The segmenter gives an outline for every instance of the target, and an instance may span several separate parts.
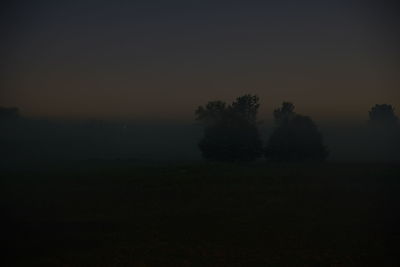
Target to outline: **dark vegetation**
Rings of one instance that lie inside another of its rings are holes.
[[[260,104],[257,96],[245,95],[237,98],[230,106],[221,101],[210,101],[204,107],[200,106],[196,111],[196,119],[204,125],[204,135],[198,144],[204,159],[214,161],[253,161],[262,155],[262,143],[259,133],[257,115]],[[274,116],[275,128],[270,135],[264,150],[264,156],[268,161],[285,162],[323,161],[327,159],[329,152],[323,141],[323,136],[315,123],[310,117],[298,114],[294,111],[295,107],[291,102],[283,102],[281,108],[274,110]],[[369,129],[366,129],[366,137],[371,144],[378,140],[374,148],[377,153],[382,155],[377,157],[386,160],[395,157],[398,161],[400,148],[400,128],[399,121],[394,112],[392,105],[383,104],[374,106],[369,113]]]
[[[262,145],[257,126],[257,116],[259,105],[259,97],[250,95],[244,95],[236,99],[230,106],[221,101],[213,101],[208,103],[205,107],[201,106],[196,110],[196,119],[205,125],[204,136],[200,142],[199,147],[204,158],[209,160],[232,161],[251,161],[261,156],[262,152]]]
[[[284,102],[281,108],[275,110],[274,113],[276,128],[270,137],[265,152],[265,156],[268,160],[275,161],[286,161],[290,162],[295,161],[324,161],[328,155],[328,152],[323,143],[322,136],[314,122],[309,117],[300,115],[294,112],[294,106],[292,103]]]
[[[8,261],[1,266],[225,266],[396,266],[400,242],[399,217],[398,209],[400,202],[400,167],[393,164],[269,164],[214,164],[210,163],[178,164],[157,164],[139,165],[127,162],[96,162],[92,161],[66,166],[44,166],[40,169],[3,173],[1,181],[2,243],[7,249],[1,261]]]
[[[391,127],[398,126],[399,119],[398,118],[395,114],[394,109],[391,105],[386,104],[382,104],[380,105],[378,104],[371,108],[369,112],[369,122],[374,125],[378,125],[382,126]]]
[[[369,110],[368,132],[368,137],[374,151],[379,154],[384,155],[383,160],[387,160],[394,156],[395,159],[400,160],[400,125],[398,117],[395,115],[394,108],[390,105],[384,104],[376,105]]]

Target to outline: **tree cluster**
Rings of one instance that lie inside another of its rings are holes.
[[[329,155],[328,149],[324,144],[322,135],[317,126],[311,118],[294,112],[295,106],[289,102],[283,102],[281,107],[274,110],[273,114],[275,125],[274,130],[269,137],[265,146],[263,146],[258,129],[257,113],[260,105],[258,96],[248,94],[237,98],[230,106],[221,101],[212,101],[203,106],[198,107],[196,111],[196,119],[204,125],[204,135],[198,144],[203,157],[208,160],[219,161],[252,161],[264,155],[267,160],[283,162],[316,161],[324,161]],[[370,124],[382,129],[381,125],[388,126],[394,126],[398,129],[398,119],[394,113],[394,108],[390,105],[383,104],[374,106],[369,113]]]
[[[200,106],[196,111],[196,119],[205,125],[204,133],[204,137],[198,144],[204,158],[210,160],[233,161],[251,161],[261,156],[262,152],[262,143],[258,132],[257,123],[257,116],[259,105],[259,97],[250,95],[244,95],[236,99],[232,104],[228,105],[224,102],[220,101],[214,101],[210,102],[205,106]]]
[[[391,127],[395,126],[394,127],[398,126],[399,119],[395,114],[394,109],[392,105],[384,104],[375,104],[377,105],[373,106],[369,112],[369,123],[374,126],[378,125],[379,126]]]
[[[297,114],[294,111],[295,108],[293,104],[288,102],[284,102],[281,108],[274,110],[275,129],[268,141],[265,151],[265,156],[268,160],[275,161],[306,161],[304,160],[320,161],[325,160],[329,153],[323,143],[323,138],[317,127],[310,117]]]

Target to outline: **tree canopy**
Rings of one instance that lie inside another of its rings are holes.
[[[259,98],[254,95],[247,94],[239,97],[229,106],[225,102],[219,101],[213,101],[209,102],[204,106],[200,106],[196,111],[196,120],[200,121],[204,126],[204,135],[198,144],[204,158],[209,160],[228,161],[251,161],[262,155],[262,144],[257,127],[257,116],[259,105]]]
[[[392,105],[386,104],[375,104],[377,105],[373,106],[369,112],[369,121],[371,124],[380,125],[395,125],[397,124],[399,120],[397,116],[395,114],[394,109]]]
[[[294,104],[287,102],[283,102],[282,107],[275,110],[274,112],[274,116],[276,127],[269,139],[265,151],[265,155],[268,160],[275,161],[309,161],[307,160],[319,161],[326,159],[328,154],[327,150],[323,144],[322,136],[317,127],[310,117],[297,114],[294,111]]]

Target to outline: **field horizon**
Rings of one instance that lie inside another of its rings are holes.
[[[262,163],[232,164],[200,162],[130,163],[126,161],[85,161],[45,168],[5,171],[2,180],[2,206],[5,225],[5,241],[8,249],[6,266],[267,266],[393,266],[399,262],[398,254],[400,241],[398,206],[400,202],[399,163],[373,163],[269,164]]]

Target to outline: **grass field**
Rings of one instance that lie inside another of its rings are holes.
[[[332,163],[317,165],[270,165],[261,163],[244,165],[195,163],[143,164],[124,162],[83,162],[70,165],[3,172],[1,180],[1,205],[3,217],[2,238],[8,256],[1,260],[8,262],[1,266],[397,266],[400,250],[400,229],[399,218],[400,196],[400,166],[395,164]]]

